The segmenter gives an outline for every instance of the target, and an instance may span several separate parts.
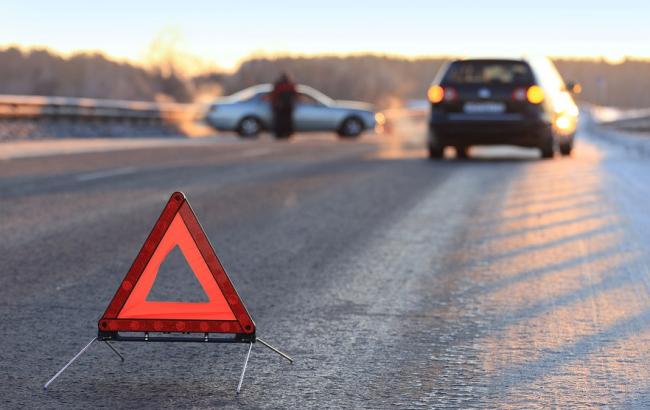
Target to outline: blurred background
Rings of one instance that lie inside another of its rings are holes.
[[[0,20],[0,94],[81,97],[151,101],[204,102],[261,82],[271,82],[280,70],[289,70],[298,82],[315,87],[334,98],[372,102],[383,108],[393,108],[413,99],[424,99],[425,91],[441,64],[450,58],[467,55],[551,55],[563,77],[582,84],[581,101],[606,106],[637,108],[650,106],[650,52],[646,41],[650,36],[647,5],[639,1],[607,2],[545,2],[543,6],[521,6],[521,2],[499,2],[477,8],[470,2],[439,3],[413,1],[405,8],[395,2],[379,1],[368,5],[330,0],[325,8],[294,0],[280,4],[251,0],[244,7],[205,1],[169,2],[104,2],[90,7],[82,1],[46,2],[5,0]]]

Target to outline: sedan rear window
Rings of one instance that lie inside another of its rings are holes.
[[[451,64],[442,81],[443,84],[519,84],[523,85],[532,83],[533,81],[531,70],[526,63],[513,61],[458,61]]]

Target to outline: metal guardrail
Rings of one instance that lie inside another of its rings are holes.
[[[650,131],[650,115],[640,117],[621,119],[617,120],[603,123],[601,125],[626,131],[633,131],[646,132]]]
[[[194,120],[204,115],[207,107],[199,104],[162,103],[137,101],[62,97],[11,95],[0,95],[0,119],[42,118],[84,120],[112,120],[166,122],[172,122]]]
[[[621,110],[613,108],[603,107],[591,107],[591,112],[599,125],[622,130],[635,131],[650,131],[650,109],[637,109]]]

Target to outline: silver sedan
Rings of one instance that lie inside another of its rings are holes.
[[[357,137],[365,130],[374,128],[382,116],[374,112],[371,105],[359,102],[349,101],[337,101],[308,86],[298,84],[297,89],[298,94],[293,116],[295,132],[322,131],[332,131],[345,138]],[[222,98],[211,105],[206,120],[214,128],[225,131],[234,131],[243,137],[254,137],[264,130],[272,129],[273,118],[270,101],[271,84],[262,84],[245,89],[230,96]]]

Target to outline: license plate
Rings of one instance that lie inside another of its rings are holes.
[[[486,113],[503,113],[505,110],[505,104],[496,102],[469,102],[465,103],[463,108],[464,112],[469,114]]]

